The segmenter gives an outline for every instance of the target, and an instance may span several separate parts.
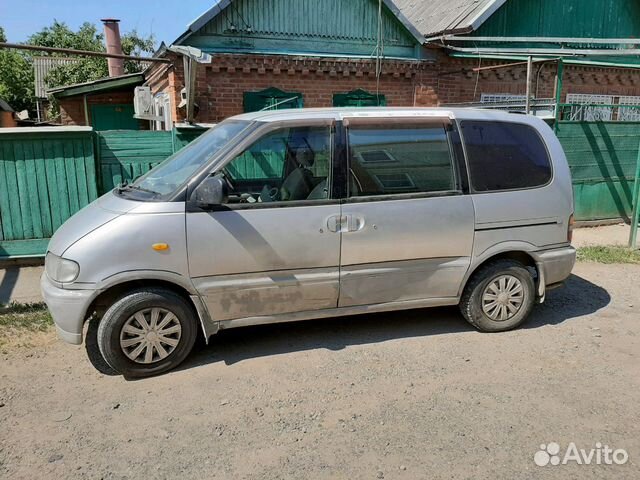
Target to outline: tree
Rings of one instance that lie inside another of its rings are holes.
[[[33,110],[35,105],[33,70],[29,57],[16,50],[6,49],[0,49],[0,97],[12,106],[17,111],[26,110]],[[0,42],[5,42],[7,41],[4,29],[0,26]]]
[[[54,21],[53,25],[44,29],[30,37],[28,43],[43,46],[105,52],[104,35],[100,33],[95,25],[87,22],[81,25],[78,31],[74,32],[63,22]],[[76,57],[82,60],[76,63],[63,65],[50,70],[46,80],[49,87],[53,87],[91,81],[108,76],[107,58],[97,57]],[[141,56],[146,53],[153,53],[155,40],[152,36],[145,38],[140,36],[135,29],[122,36],[123,54]],[[141,71],[143,67],[140,62],[127,60],[124,65],[125,73],[133,73]],[[52,54],[58,56],[71,56],[68,54]]]
[[[8,49],[0,49],[0,98],[6,101],[17,111],[26,109],[32,112],[35,110],[34,74],[31,54],[23,51]],[[64,23],[54,20],[53,24],[30,36],[27,43],[33,45],[101,52],[105,52],[104,36],[93,23],[86,22],[75,32]],[[80,62],[65,65],[51,69],[46,79],[49,88],[90,81],[108,76],[108,67],[106,58],[77,56],[71,54],[54,53],[50,56],[76,57]],[[153,37],[143,37],[133,30],[122,36],[123,53],[136,56],[153,53],[155,41]],[[142,71],[143,66],[140,62],[126,60],[124,66],[126,74]],[[7,42],[4,29],[0,26],[0,42]],[[37,55],[48,55],[43,52]]]

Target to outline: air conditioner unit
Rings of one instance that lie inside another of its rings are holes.
[[[163,120],[163,117],[156,114],[155,103],[150,87],[146,86],[140,86],[135,88],[134,93],[134,118],[145,120],[156,121]]]

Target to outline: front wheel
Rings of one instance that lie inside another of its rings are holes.
[[[169,290],[156,288],[134,291],[121,298],[108,309],[101,320],[97,335],[97,341],[101,354],[111,366],[126,377],[146,377],[166,372],[178,366],[191,353],[197,334],[197,319],[192,306],[181,296]]]
[[[499,332],[514,329],[525,321],[533,308],[535,300],[535,284],[531,273],[525,266],[518,262],[510,260],[497,260],[484,266],[473,275],[466,286],[460,304],[460,309],[467,321],[481,331],[490,332]]]

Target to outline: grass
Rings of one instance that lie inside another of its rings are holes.
[[[40,332],[44,332],[50,329],[53,324],[51,317],[44,303],[24,304],[18,304],[14,303],[7,306],[0,306],[0,347],[4,347],[11,344],[18,343],[25,343],[22,341],[32,333]]]
[[[594,262],[608,264],[618,264],[622,263],[635,264],[640,264],[640,251],[618,246],[590,246],[578,248],[577,255],[578,261],[589,262]]]

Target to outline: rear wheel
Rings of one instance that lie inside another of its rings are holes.
[[[533,276],[525,266],[518,262],[510,260],[497,260],[484,266],[473,275],[465,288],[460,304],[461,311],[467,321],[480,330],[488,332],[497,332],[510,330],[516,328],[526,320],[532,309],[535,301],[535,286]]]
[[[169,290],[161,289],[146,289],[132,292],[121,298],[106,311],[99,325],[97,339],[100,351],[107,362],[115,369],[126,377],[145,377],[163,373],[176,367],[186,358],[192,349],[197,335],[197,319],[192,307],[183,297]]]

